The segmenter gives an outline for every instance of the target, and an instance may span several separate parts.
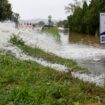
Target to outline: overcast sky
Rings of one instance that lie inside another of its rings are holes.
[[[54,18],[52,19],[66,19],[66,18],[68,14],[66,14],[64,9],[66,5],[72,1],[73,0],[9,0],[9,1],[12,5],[13,11],[19,13],[21,17],[21,19],[33,19],[42,18],[47,19],[48,17],[48,15],[50,15]]]

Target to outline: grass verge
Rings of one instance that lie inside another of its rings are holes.
[[[67,66],[69,68],[70,68],[75,71],[79,71],[84,72],[89,71],[87,69],[83,68],[82,68],[79,66],[78,65],[75,61],[68,59],[63,58],[56,55],[55,54],[46,52],[39,48],[33,48],[27,45],[25,45],[24,41],[18,37],[17,37],[14,35],[13,35],[10,40],[11,43],[17,46],[22,50],[25,52],[23,53],[26,53],[31,56],[37,57],[38,58],[42,58],[42,59],[52,63],[61,64]]]
[[[22,61],[12,56],[8,55],[0,55],[0,105],[105,105],[105,88],[101,87],[97,87],[93,84],[90,84],[86,82],[83,82],[77,79],[73,78],[70,74],[62,72],[59,72],[47,67],[44,67],[35,62],[29,61]]]

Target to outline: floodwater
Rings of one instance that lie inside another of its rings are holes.
[[[74,54],[76,54],[74,58],[72,59],[75,59],[78,63],[79,65],[83,67],[88,68],[89,71],[93,73],[100,74],[101,74],[105,73],[105,45],[101,45],[100,42],[100,40],[98,36],[83,35],[81,34],[71,33],[70,35],[66,35],[62,34],[61,37],[63,45],[63,47],[62,47],[64,50],[65,52],[67,49],[71,50],[75,50]],[[74,48],[71,48],[71,46],[74,46]],[[76,57],[77,56],[79,57]]]
[[[54,53],[59,56],[70,59],[76,60],[80,66],[88,68],[92,73],[95,73],[99,75],[89,74],[91,75],[85,74],[73,73],[73,76],[77,77],[85,81],[88,81],[93,82],[99,84],[104,84],[105,72],[105,64],[104,60],[105,56],[105,48],[99,44],[94,38],[92,39],[92,37],[90,39],[86,38],[84,39],[88,39],[88,41],[83,41],[84,40],[83,38],[85,37],[82,37],[78,35],[79,39],[76,35],[74,36],[70,35],[70,36],[63,33],[60,33],[60,41],[62,42],[57,42],[52,36],[42,32],[31,29],[23,28],[19,29],[15,29],[14,26],[14,24],[10,22],[5,22],[7,23],[0,23],[0,50],[4,49],[5,50],[9,53],[11,53],[17,57],[17,58],[25,60],[30,60],[35,61],[41,64],[42,65],[53,68],[57,70],[64,71],[68,69],[63,65],[56,64],[52,64],[41,59],[34,58],[23,53],[20,49],[15,46],[14,46],[8,42],[11,36],[12,35],[14,34],[18,36],[24,40],[26,44],[32,47],[37,47],[41,48],[46,51]],[[95,40],[93,44],[93,42],[91,39],[93,40],[94,39]],[[89,43],[84,43],[84,42],[88,42],[89,41]],[[74,41],[77,40],[78,39],[78,41]],[[91,45],[90,42],[91,42],[92,42]],[[82,41],[81,40],[82,38]]]
[[[70,59],[76,60],[80,66],[87,68],[88,68],[89,71],[96,74],[101,74],[105,73],[105,60],[104,62],[105,54],[105,48],[104,50],[103,46],[99,45],[99,38],[95,38],[90,36],[88,39],[87,38],[78,36],[79,37],[82,39],[82,42],[76,41],[78,42],[74,41],[73,42],[73,38],[69,37],[70,36],[63,33],[60,33],[60,37],[61,43],[57,42],[56,41],[52,36],[47,35],[47,34],[34,31],[32,32],[27,32],[25,31],[23,35],[22,31],[20,36],[26,43],[27,44],[33,47],[37,47],[36,46],[41,48],[46,51],[51,52],[59,56]],[[83,43],[84,38],[88,40],[89,41],[86,41],[90,43]],[[77,39],[75,38],[74,38],[75,40]],[[94,40],[94,43],[93,41]]]
[[[72,43],[77,43],[89,45],[91,46],[91,45],[95,47],[103,47],[101,46],[100,45],[100,40],[99,36],[95,35],[97,36],[90,35],[80,34],[74,33],[70,33],[69,38],[69,42]]]

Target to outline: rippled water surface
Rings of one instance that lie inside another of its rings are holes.
[[[24,34],[26,35],[21,35],[21,37],[25,40],[27,44],[32,46],[33,47],[37,46],[47,51],[52,52],[56,54],[65,58],[73,59],[77,61],[79,65],[82,65],[80,66],[85,67],[89,69],[89,71],[90,71],[97,74],[101,73],[101,74],[105,73],[105,60],[104,62],[105,54],[105,49],[98,44],[99,39],[96,38],[98,41],[95,42],[90,44],[86,44],[78,42],[73,42],[71,38],[71,42],[69,36],[62,33],[60,34],[61,38],[61,43],[55,41],[54,38],[43,33],[39,33],[33,32],[33,34],[31,33],[26,34],[28,33]],[[28,37],[29,36],[31,37]]]
[[[9,53],[14,55],[18,58],[24,60],[30,60],[35,61],[41,64],[42,65],[53,68],[57,70],[64,71],[68,69],[68,68],[63,65],[56,64],[52,64],[49,62],[45,61],[42,59],[33,58],[32,56],[29,56],[25,54],[18,48],[9,43],[10,36],[14,34],[20,37],[24,40],[27,45],[34,47],[39,47],[46,51],[54,53],[65,58],[73,59],[77,61],[80,66],[88,68],[92,73],[94,73],[98,75],[91,74],[87,74],[73,73],[73,76],[83,80],[93,82],[99,84],[104,84],[105,72],[105,45],[100,45],[99,42],[99,38],[97,37],[86,36],[73,34],[71,35],[70,36],[63,33],[60,33],[60,42],[57,42],[54,37],[45,33],[43,33],[40,31],[39,30],[41,29],[34,29],[22,28],[16,29],[14,23],[8,22],[4,22],[6,23],[0,23],[0,51],[4,49],[4,51],[6,51]]]
[[[71,58],[76,60],[80,66],[88,68],[90,72],[91,71],[93,73],[100,74],[105,73],[105,45],[100,45],[99,41],[99,37],[95,36],[97,37],[91,36],[86,36],[78,34],[77,36],[77,34],[73,34],[69,35],[69,38],[68,35],[63,35],[62,33],[61,38],[63,44],[62,45],[62,51],[63,49],[66,54],[67,52],[67,55],[65,56],[71,57]],[[70,51],[66,50],[68,49],[72,51]]]

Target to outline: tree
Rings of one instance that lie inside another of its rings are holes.
[[[51,20],[52,16],[50,14],[48,17],[48,23],[50,27],[52,21]]]
[[[44,21],[39,21],[37,24],[42,26],[45,25]]]
[[[100,0],[100,10],[101,12],[105,12],[105,0]]]
[[[77,0],[74,0],[74,3],[69,3],[68,6],[65,7],[66,12],[69,13],[73,14],[76,8],[80,7],[81,3]]]
[[[99,31],[99,13],[101,12],[105,12],[105,0],[91,0],[89,6],[86,1],[87,0],[83,0],[83,4],[82,2],[83,5],[79,5],[79,3],[77,1],[77,0],[74,1],[77,2],[78,3],[73,4],[74,3],[70,3],[68,8],[67,9],[67,10],[71,10],[72,12],[72,14],[70,13],[71,14],[68,19],[68,22],[70,30],[77,32],[88,34],[96,35],[95,34],[97,33],[98,35]]]
[[[95,35],[96,33],[97,31],[98,33],[99,27],[99,20],[100,6],[100,0],[91,0],[89,7],[89,8],[86,15],[85,16],[86,19],[84,20],[86,20],[87,28],[88,33],[91,34]]]
[[[81,24],[81,30],[82,28],[81,32],[84,33],[85,33],[87,29],[86,24],[85,18],[87,17],[85,17],[88,10],[88,6],[86,0],[84,0],[83,3],[82,12],[82,16],[81,21],[82,19]]]
[[[63,20],[58,22],[57,21],[57,26],[60,27],[68,28],[68,21],[67,20]]]
[[[11,4],[7,1],[9,0],[0,0],[0,21],[11,19],[12,13]]]
[[[49,26],[53,26],[54,23],[53,22],[51,19],[52,19],[52,16],[50,14],[48,17],[48,24]]]
[[[13,13],[12,17],[12,21],[15,22],[16,28],[17,28],[19,23],[19,19],[20,17],[18,13]]]

